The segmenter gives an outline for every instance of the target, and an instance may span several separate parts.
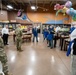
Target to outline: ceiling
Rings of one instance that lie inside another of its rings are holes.
[[[63,4],[68,0],[2,0],[3,2],[3,4],[7,4],[11,3],[17,5],[20,3],[21,4],[26,4],[24,3],[29,4],[27,3],[31,4],[35,4],[33,3],[40,4],[49,4],[53,3],[51,4],[55,3],[53,4],[58,3]],[[70,0],[74,3],[75,3],[75,0]]]
[[[69,0],[1,0],[7,3],[8,2],[17,4],[15,3],[30,3],[28,2],[37,3],[35,2],[39,3],[43,3],[56,2],[65,2]],[[69,1],[75,2],[75,0],[71,0]]]
[[[66,1],[68,0],[5,0],[3,1],[8,1],[16,3],[17,2],[25,3],[29,3],[29,1],[33,2],[34,3],[37,1],[39,3],[43,3],[44,2],[49,3],[51,1]]]
[[[57,3],[61,4],[65,4],[66,1],[69,1],[67,0],[2,0],[2,4],[5,6],[9,4],[13,6],[15,8],[17,8],[21,6],[21,7],[25,7],[26,6],[27,7],[29,5],[35,5],[42,4],[44,6],[47,4],[51,6],[56,4]],[[71,1],[72,1],[73,5],[75,5],[76,4],[76,0],[69,0]]]

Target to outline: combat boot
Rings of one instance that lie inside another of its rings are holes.
[[[3,74],[5,75],[12,75],[12,74],[8,72],[8,73]]]
[[[22,52],[24,50],[20,49],[19,52]]]

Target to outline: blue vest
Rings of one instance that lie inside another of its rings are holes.
[[[53,36],[54,38],[53,34],[50,33],[49,35],[48,33],[47,40],[53,40]]]
[[[47,38],[48,32],[49,31],[45,30],[43,32],[44,38]]]

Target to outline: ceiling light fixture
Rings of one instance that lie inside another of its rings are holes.
[[[34,10],[37,8],[35,6],[31,6],[31,9]]]
[[[12,9],[14,8],[10,5],[7,5],[7,8]]]

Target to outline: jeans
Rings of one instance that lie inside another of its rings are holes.
[[[3,41],[4,45],[7,45],[8,43],[8,34],[3,34]]]
[[[36,42],[38,42],[38,36],[33,36],[33,43],[36,37]]]
[[[49,40],[49,47],[52,48],[53,48],[53,40]]]

